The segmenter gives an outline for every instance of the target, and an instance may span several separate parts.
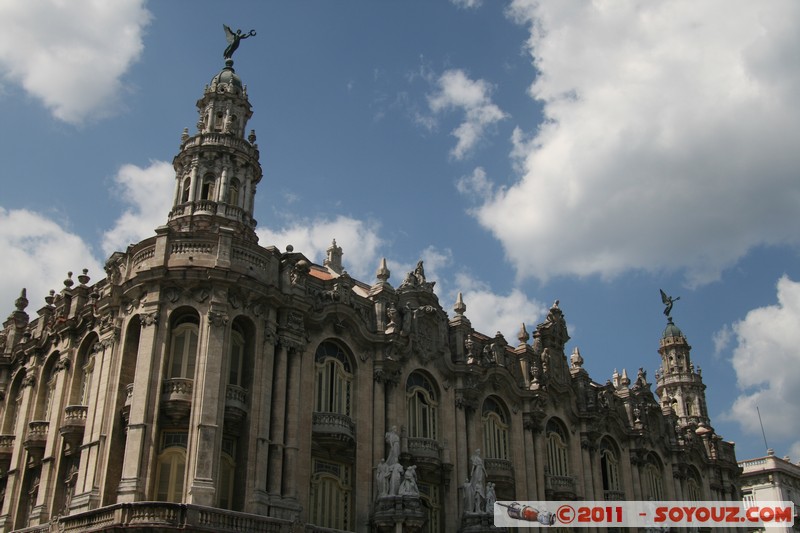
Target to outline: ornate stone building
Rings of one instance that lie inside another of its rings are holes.
[[[328,528],[351,531],[479,531],[491,525],[485,501],[509,499],[647,500],[652,499],[740,500],[735,485],[738,469],[732,444],[722,441],[710,426],[700,370],[692,364],[687,339],[670,318],[660,342],[661,367],[656,376],[657,399],[643,370],[632,384],[625,371],[603,384],[589,378],[577,347],[567,356],[568,330],[557,301],[544,322],[529,330],[523,323],[515,340],[473,330],[460,295],[450,314],[442,306],[420,264],[395,284],[383,260],[372,282],[355,280],[344,270],[342,249],[334,242],[321,266],[295,250],[260,245],[255,232],[254,197],[262,175],[255,133],[245,128],[252,113],[245,87],[228,59],[198,100],[197,133],[184,131],[176,158],[173,207],[153,236],[108,257],[103,279],[70,275],[31,316],[24,289],[0,334],[0,530],[29,528],[33,531],[127,530],[276,531]]]

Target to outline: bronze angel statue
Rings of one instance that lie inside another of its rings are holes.
[[[664,291],[660,289],[661,299],[662,297],[662,303],[666,306],[664,310],[664,314],[669,317],[674,303],[681,298],[679,297],[674,298],[667,295]]]
[[[251,30],[247,33],[242,33],[242,29],[239,29],[234,33],[229,26],[223,24],[223,26],[228,44],[223,54],[224,59],[231,59],[233,54],[238,48],[241,40],[256,35],[256,30]]]

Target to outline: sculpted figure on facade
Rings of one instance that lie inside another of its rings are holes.
[[[485,484],[486,472],[483,461],[480,454],[480,449],[476,449],[471,458],[471,471],[470,482],[472,487],[473,499],[473,512],[480,512],[486,497],[485,488]]]
[[[473,511],[474,502],[474,492],[471,481],[468,477],[464,483],[461,487],[463,492],[463,512],[465,513]]]
[[[403,476],[403,480],[399,489],[398,495],[403,496],[419,496],[419,492],[416,480],[416,465],[406,468]]]
[[[390,430],[385,435],[385,440],[389,448],[389,453],[385,462],[390,466],[398,463],[400,452],[400,437],[397,431],[397,426],[392,426]]]
[[[383,458],[381,459],[379,464],[376,469],[376,483],[377,497],[379,498],[387,496],[389,492],[389,485],[390,467]]]
[[[492,482],[488,482],[486,486],[486,492],[485,513],[493,513],[494,509],[494,505],[497,499],[495,491],[495,484]]]
[[[389,466],[390,471],[389,486],[389,495],[394,496],[398,495],[403,476],[403,467],[399,463],[395,463]]]

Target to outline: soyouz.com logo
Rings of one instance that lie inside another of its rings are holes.
[[[772,526],[792,527],[794,520],[794,504],[789,501],[769,501],[752,503],[715,501],[626,501],[622,502],[594,501],[497,501],[494,507],[494,526],[499,527],[547,527],[551,526],[590,527],[731,527],[760,528]]]

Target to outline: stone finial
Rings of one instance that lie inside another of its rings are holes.
[[[26,296],[26,288],[22,288],[20,295],[15,301],[15,306],[18,311],[22,312],[28,306],[29,302]]]
[[[82,270],[82,274],[78,276],[78,280],[81,286],[86,286],[90,280],[91,279],[88,275],[88,269],[85,268]]]
[[[627,372],[625,368],[624,367],[622,374],[622,376],[620,382],[622,385],[627,386],[630,384],[630,380],[627,374]]]
[[[389,278],[391,273],[387,266],[386,258],[382,258],[378,269],[376,272],[376,278],[385,284]]]
[[[527,344],[527,343],[530,338],[530,336],[528,332],[524,323],[522,323],[520,329],[518,333],[517,338],[519,341],[520,345],[522,345]]]
[[[583,367],[584,360],[581,355],[578,347],[576,346],[573,350],[570,359],[572,368],[578,369]]]
[[[250,143],[251,144],[255,144],[255,143],[257,139],[255,132],[252,128],[248,136],[248,140]]]
[[[66,289],[70,289],[74,284],[74,280],[72,280],[72,278],[73,272],[69,271],[67,275],[67,277],[63,282],[64,285]]]
[[[188,131],[188,127],[186,128],[184,128],[182,133],[181,136],[181,143],[185,143],[189,138],[190,136]]]
[[[620,384],[620,376],[616,368],[615,368],[613,373],[612,376],[612,382],[615,388],[618,388]]]
[[[337,273],[341,273],[342,269],[342,260],[343,252],[341,247],[337,245],[336,241],[334,238],[331,245],[327,250],[327,256],[322,265],[325,266]]]
[[[55,292],[52,288],[49,292],[48,296],[44,298],[46,303],[48,307],[52,307],[55,299]]]
[[[457,299],[453,309],[458,316],[462,316],[465,312],[467,308],[463,300],[462,292],[458,292]]]

